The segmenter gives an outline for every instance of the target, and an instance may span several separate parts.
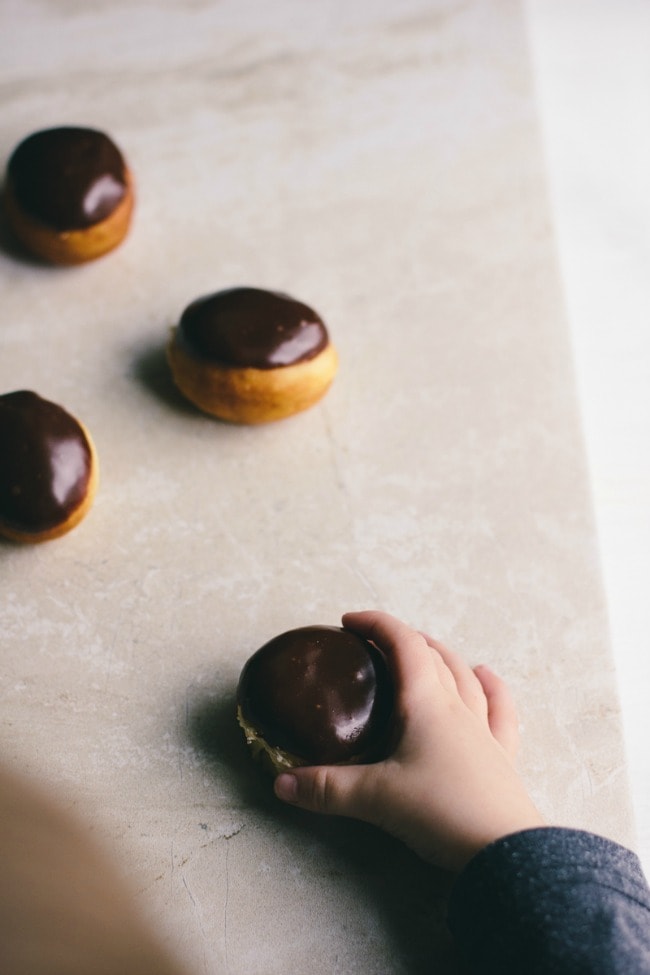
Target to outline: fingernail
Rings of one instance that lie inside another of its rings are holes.
[[[294,775],[287,773],[283,773],[276,777],[274,784],[275,795],[280,799],[286,802],[296,802],[298,794],[298,784],[297,779]]]

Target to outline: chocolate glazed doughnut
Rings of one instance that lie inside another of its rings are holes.
[[[63,408],[29,391],[18,391],[0,395],[0,535],[17,542],[40,542],[55,538],[75,527],[87,513],[93,501],[98,481],[98,463],[92,439],[83,425]]]
[[[274,771],[310,764],[348,764],[373,761],[381,758],[387,748],[392,722],[394,693],[392,681],[384,655],[372,644],[350,631],[333,626],[307,626],[285,632],[261,647],[245,664],[240,677],[237,694],[237,716],[253,754]]]
[[[309,408],[326,393],[336,373],[338,360],[323,320],[311,307],[283,293],[250,287],[235,287],[197,299],[185,309],[168,345],[167,355],[175,383],[183,394],[204,412],[232,422],[255,424],[280,419]]]
[[[97,258],[116,247],[125,236],[129,228],[134,202],[133,180],[121,152],[107,135],[94,129],[75,127],[57,127],[36,132],[24,139],[14,151],[8,163],[5,190],[5,205],[9,224],[15,235],[31,253],[55,264],[77,264]]]

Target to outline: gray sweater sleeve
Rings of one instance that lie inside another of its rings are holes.
[[[474,857],[455,883],[449,906],[449,926],[462,959],[471,975],[601,975],[638,975],[650,973],[650,892],[637,858],[632,852],[602,837],[570,829],[544,828],[520,832],[491,844]]]

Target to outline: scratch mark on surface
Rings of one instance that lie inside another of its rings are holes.
[[[196,911],[197,906],[195,899],[187,883],[185,876],[182,877],[183,884],[187,892],[191,902]]]
[[[161,873],[150,882],[138,888],[136,892],[138,896],[144,895],[150,888],[160,881],[165,879],[165,874]]]
[[[230,830],[223,832],[223,839],[229,840],[233,838],[239,834],[244,828],[244,823],[234,826]]]
[[[339,446],[334,433],[329,413],[324,406],[321,413],[324,423],[326,438],[330,451],[331,466],[335,482],[341,495],[344,500],[348,514],[351,515],[351,511],[349,493],[343,476],[339,459]]]
[[[206,974],[209,970],[206,948],[208,937],[205,930],[202,917],[202,913],[192,892],[184,874],[182,874],[182,880],[193,908],[194,914],[203,940],[202,945],[203,969]]]
[[[365,573],[357,566],[355,566],[354,571],[355,573],[366,587],[377,605],[379,605],[381,601],[377,591]]]

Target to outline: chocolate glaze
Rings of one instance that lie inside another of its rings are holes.
[[[0,396],[0,522],[18,533],[35,534],[62,524],[84,499],[90,478],[91,450],[83,430],[77,421],[61,407],[42,398],[30,391],[17,391]]]
[[[108,136],[96,130],[76,127],[60,127],[40,131],[28,136],[14,151],[9,161],[8,172],[16,202],[29,216],[59,231],[87,228],[107,217],[113,212],[126,193],[126,167],[121,153]]]
[[[381,748],[385,747],[393,705],[393,686],[383,654],[369,642],[348,630],[327,626],[308,626],[286,632],[267,643],[250,658],[243,669],[238,686],[238,702],[245,720],[271,745],[276,746],[312,764],[326,764],[378,758]]]
[[[179,324],[177,337],[192,354],[204,360],[229,366],[270,369],[312,359],[328,344],[328,334],[322,319],[313,309],[285,294],[251,287],[238,287],[221,291],[196,300],[185,309]]]

